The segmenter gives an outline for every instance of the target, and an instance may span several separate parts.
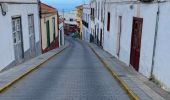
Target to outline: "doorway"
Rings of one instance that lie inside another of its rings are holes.
[[[32,15],[28,15],[28,19],[29,33],[30,47],[30,56],[33,57],[36,55],[35,52],[36,54],[35,49],[35,36],[34,23],[34,18],[33,13]]]
[[[100,46],[103,47],[102,43],[103,41],[103,32],[101,28],[100,31]]]
[[[50,46],[50,30],[49,21],[46,22],[46,26],[47,38],[47,48],[51,47]]]
[[[13,39],[14,47],[15,59],[17,63],[19,63],[23,61],[24,56],[23,41],[22,31],[21,22],[21,17],[15,17],[17,18],[12,18],[12,29]]]
[[[142,29],[143,23],[143,19],[141,18],[134,17],[133,20],[132,36],[131,39],[131,50],[130,61],[130,65],[133,66],[136,71],[139,71],[139,67],[140,55],[141,43]]]

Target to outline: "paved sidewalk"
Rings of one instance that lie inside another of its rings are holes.
[[[14,67],[10,69],[0,73],[0,92],[2,92],[11,85],[17,81],[25,75],[32,71],[37,68],[42,64],[44,63],[54,56],[58,54],[70,45],[69,44],[67,41],[66,44],[63,46],[59,48],[52,50],[47,53],[41,55],[28,61],[24,63]]]
[[[138,97],[142,100],[170,100],[170,95],[165,91],[157,86],[153,83],[149,81],[148,80],[148,79],[143,76],[135,71],[131,68],[127,66],[119,61],[114,57],[110,54],[106,52],[94,44],[89,43],[90,46],[105,63],[107,63],[110,68],[111,69],[118,74],[119,78],[121,78],[128,86]]]

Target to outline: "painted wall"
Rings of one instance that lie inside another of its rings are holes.
[[[148,4],[140,3],[136,3],[132,2],[134,3],[124,4],[112,3],[107,3],[106,6],[105,20],[104,49],[123,62],[127,65],[130,65],[131,41],[133,18],[134,17],[144,18],[143,19],[143,24],[141,42],[140,62],[139,67],[139,72],[141,73],[148,78],[152,77],[151,76],[152,62],[153,58],[154,44],[154,40],[156,29],[156,21],[158,9],[158,3],[152,3]],[[170,2],[159,3],[160,7],[160,10],[158,26],[158,33],[156,41],[155,58],[154,57],[153,74],[154,78],[158,81],[163,88],[169,90],[170,92],[170,79],[168,78],[169,74],[169,66],[168,68],[170,56],[168,53],[170,47],[168,44],[170,41],[169,39],[170,35],[169,28],[170,30],[169,22],[170,24],[170,13],[168,12],[170,8]],[[120,54],[119,58],[116,54],[117,46],[118,24],[118,17],[122,15],[122,30],[120,39]],[[111,13],[110,31],[108,33],[107,28],[107,12]]]
[[[82,20],[83,20],[88,23],[88,27],[87,27],[83,25],[83,32],[82,37],[83,35],[83,40],[88,41],[89,43],[90,39],[90,33],[91,35],[90,28],[91,28],[90,21],[90,5],[83,5],[83,16]]]
[[[1,54],[0,61],[0,70],[1,70],[12,63],[15,60],[14,55],[13,37],[12,34],[12,17],[19,16],[21,17],[22,25],[23,40],[24,46],[24,52],[28,51],[30,47],[29,40],[28,22],[28,15],[30,14],[34,14],[34,18],[35,34],[36,43],[39,44],[40,37],[39,34],[40,34],[39,30],[39,18],[38,5],[36,4],[7,4],[8,10],[6,16],[2,16],[1,11],[0,9],[0,22],[1,26],[0,30],[1,34],[0,45],[2,48],[0,50],[0,56]],[[36,45],[39,46],[40,48],[40,45]],[[39,52],[40,54],[40,51]]]
[[[64,13],[65,22],[66,24],[77,25],[76,18],[76,11],[69,11],[71,12],[66,12]],[[73,19],[73,21],[70,21],[70,19]],[[59,14],[62,15],[63,15],[63,14]]]
[[[164,2],[166,3],[161,3],[160,6],[160,14],[159,21],[158,32],[156,44],[156,48],[154,61],[155,63],[154,62],[154,67],[153,74],[156,79],[157,80],[159,81],[163,88],[168,90],[169,92],[170,90],[170,77],[169,79],[170,73],[170,68],[169,66],[170,56],[169,52],[170,48],[170,38],[169,40],[170,36],[170,30],[169,32],[170,27],[169,22],[170,24],[170,17],[169,19],[170,13],[169,11],[170,7],[170,2]]]
[[[42,32],[41,30],[42,36],[42,48],[43,50],[47,48],[47,35],[46,22],[49,21],[50,33],[50,43],[52,43],[54,41],[53,36],[54,32],[53,27],[54,27],[52,21],[53,18],[55,18],[55,23],[56,21],[55,26],[56,24],[55,29],[56,33],[55,31],[56,35],[57,38],[58,36],[58,26],[57,21],[58,17],[56,13],[55,15],[44,15],[42,19],[41,17],[41,28]]]
[[[158,4],[147,5],[149,4],[120,4],[122,5],[114,4],[116,5],[112,4],[113,5],[108,4],[106,11],[111,13],[110,32],[109,32],[106,30],[105,30],[104,49],[106,50],[119,59],[128,65],[130,65],[131,41],[132,25],[133,21],[133,17],[136,17],[143,18],[143,24],[141,46],[140,66],[140,71],[138,71],[148,77],[150,77],[151,68],[152,64],[152,58],[153,50],[154,38],[156,21],[157,5]],[[118,26],[118,20],[119,16],[122,16],[122,28],[120,46],[120,56],[118,57],[116,53],[117,48],[117,44]],[[105,29],[108,29],[107,28],[107,24],[105,24]],[[107,19],[105,21],[106,23],[107,21]],[[106,14],[106,18],[108,17],[107,16]],[[152,16],[152,20],[151,18]]]
[[[64,31],[64,25],[65,24],[61,23],[59,25],[59,46],[63,46],[65,43],[65,41],[64,34],[65,36]]]

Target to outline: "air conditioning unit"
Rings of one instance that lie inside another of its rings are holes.
[[[147,2],[145,3],[149,2],[153,2],[155,0],[139,0],[139,1],[143,2]]]

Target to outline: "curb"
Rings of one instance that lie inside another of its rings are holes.
[[[0,87],[0,93],[4,92],[5,91],[13,85],[19,81],[23,78],[25,77],[37,69],[41,67],[41,65],[42,65],[50,60],[57,55],[61,53],[67,48],[71,45],[67,45],[69,46],[64,47],[62,50],[50,57],[46,60],[45,61],[41,61],[40,64],[39,64],[36,66],[34,66],[25,72],[21,75],[17,77],[17,78],[6,84],[4,85],[6,86]]]
[[[102,63],[104,66],[111,74],[117,81],[119,83],[120,83],[121,86],[126,92],[130,98],[132,100],[141,100],[139,98],[128,86],[118,75],[115,71],[111,69],[109,65],[99,56],[95,50],[91,47],[89,43],[88,44],[88,45],[90,48],[94,53],[97,57]]]

